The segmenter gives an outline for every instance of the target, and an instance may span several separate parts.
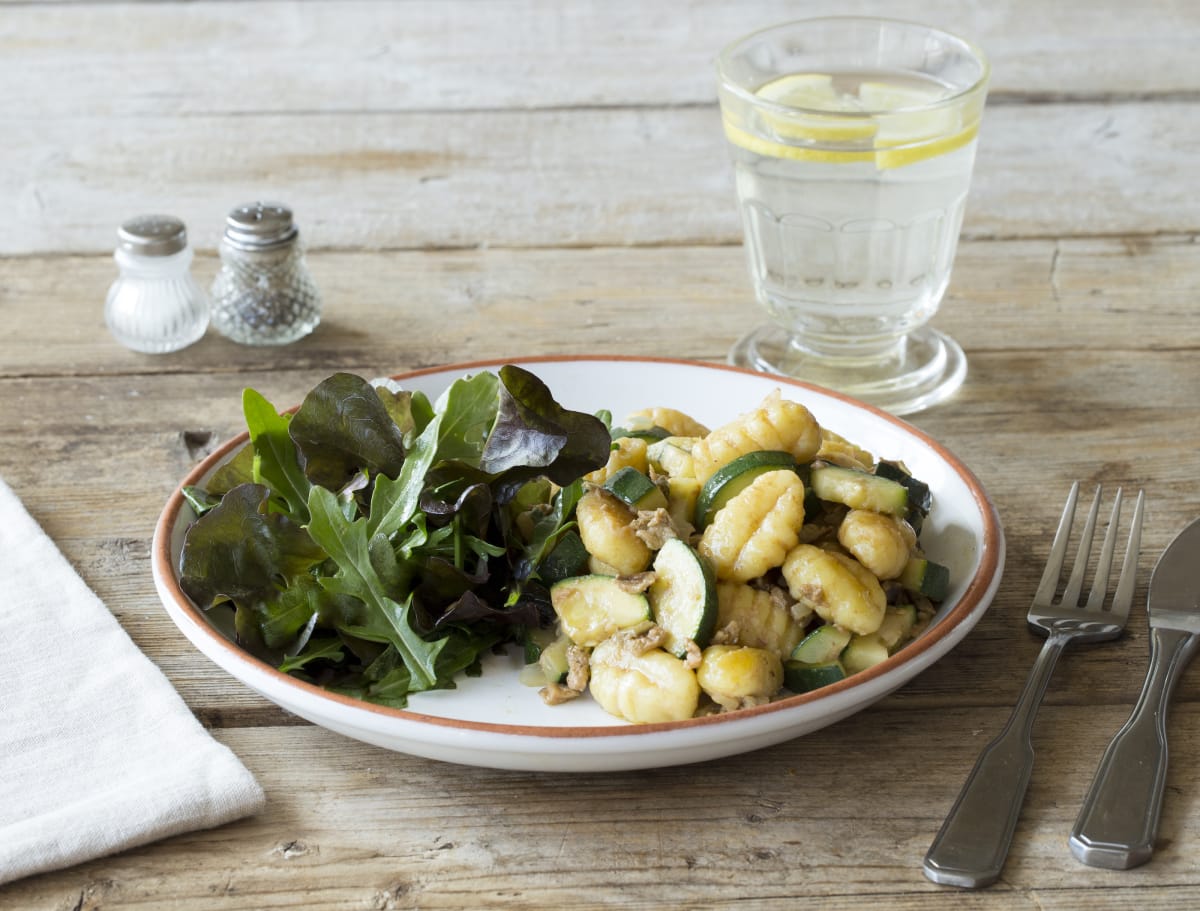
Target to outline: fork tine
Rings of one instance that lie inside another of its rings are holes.
[[[1086,605],[1087,610],[1101,610],[1107,593],[1108,581],[1110,576],[1116,536],[1120,516],[1122,500],[1122,489],[1118,488],[1114,499],[1112,511],[1102,546],[1100,557],[1095,572],[1093,582]]]
[[[1130,527],[1128,541],[1117,589],[1114,595],[1111,609],[1112,613],[1124,617],[1128,615],[1131,606],[1135,585],[1136,568],[1140,546],[1140,538],[1143,514],[1144,494],[1139,490]]]
[[[1076,555],[1069,580],[1063,593],[1061,604],[1072,607],[1078,607],[1085,572],[1088,564],[1102,493],[1101,487],[1097,486],[1096,492],[1083,529],[1079,539]]]
[[[1051,548],[1041,580],[1034,597],[1034,603],[1048,604],[1053,600],[1061,573],[1068,543],[1069,533],[1073,520],[1080,484],[1076,481],[1072,484]]]

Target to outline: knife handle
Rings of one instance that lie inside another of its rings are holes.
[[[1130,869],[1151,859],[1161,809],[1168,763],[1166,722],[1171,695],[1179,675],[1200,642],[1200,636],[1181,631],[1152,627],[1150,633],[1150,664],[1144,685],[1132,714],[1107,747],[1069,839],[1072,852],[1083,864],[1110,869]]]

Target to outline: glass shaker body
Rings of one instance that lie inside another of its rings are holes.
[[[302,247],[289,210],[276,204],[256,203],[235,208],[229,215],[219,249],[222,264],[211,290],[213,301],[212,323],[217,330],[235,342],[251,345],[283,345],[308,335],[319,324],[321,309],[320,294],[307,268]]]
[[[110,287],[105,302],[105,321],[111,333],[122,345],[139,352],[156,354],[176,351],[193,344],[205,334],[209,320],[209,300],[190,272],[194,252],[187,246],[184,223],[169,216],[143,216],[124,223],[118,233],[120,243],[114,254],[120,274]]]

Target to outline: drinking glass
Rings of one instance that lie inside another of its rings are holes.
[[[785,23],[752,34],[728,46],[718,57],[720,109],[733,161],[749,269],[756,298],[772,319],[740,339],[729,353],[731,363],[803,379],[850,394],[899,415],[921,410],[951,395],[966,378],[966,360],[960,345],[929,326],[948,285],[965,208],[990,70],[984,54],[965,40],[928,26],[886,19],[837,17]]]

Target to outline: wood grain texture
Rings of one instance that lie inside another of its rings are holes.
[[[7,313],[6,334],[0,341],[0,378],[85,374],[232,373],[279,368],[319,374],[322,369],[356,369],[376,374],[473,359],[558,353],[624,353],[721,360],[738,334],[765,317],[753,302],[741,246],[694,246],[670,248],[329,252],[309,255],[309,266],[324,296],[323,323],[311,337],[282,349],[254,349],[230,343],[212,330],[199,345],[162,358],[125,350],[106,332],[102,300],[117,271],[108,255],[0,258],[0,305]],[[1200,343],[1191,327],[1200,290],[1200,243],[1192,234],[1158,237],[1041,239],[961,243],[948,295],[934,322],[972,352],[1008,351],[1015,357],[1064,350],[1189,351]],[[192,271],[206,287],[218,268],[213,256],[201,256]],[[659,331],[640,330],[648,314],[655,316]]]
[[[269,799],[263,815],[211,831],[184,835],[58,874],[29,878],[0,893],[0,906],[29,910],[69,907],[82,898],[85,907],[160,908],[166,892],[182,905],[201,909],[328,908],[657,908],[789,907],[850,909],[866,901],[892,908],[1069,908],[1083,897],[1107,909],[1147,898],[1146,871],[1124,874],[1085,868],[1071,859],[1064,843],[1095,754],[1124,714],[1118,709],[1047,707],[1034,734],[1042,751],[1003,881],[979,895],[942,889],[925,881],[918,868],[930,837],[982,743],[1003,720],[1002,710],[944,710],[881,705],[823,732],[733,760],[642,772],[569,775],[478,771],[389,753],[310,727],[220,731],[216,736],[236,751],[263,784]],[[1189,854],[1200,848],[1195,830],[1185,824],[1200,784],[1196,768],[1173,768],[1162,830],[1171,847],[1152,874],[1159,894],[1181,908],[1199,895]],[[1175,712],[1176,744],[1181,755],[1200,748],[1200,713],[1190,705]],[[929,730],[950,732],[934,764],[929,763]]]
[[[329,4],[287,2],[140,4],[134,16],[123,3],[26,4],[8,9],[0,23],[0,82],[10,88],[9,116],[47,118],[94,116],[140,119],[216,114],[307,113],[706,105],[715,99],[713,59],[725,44],[761,26],[833,12],[817,0],[771,0],[641,3],[634,0],[564,4],[543,0],[358,3]],[[1180,0],[1150,0],[1139,5],[1137,29],[1129,29],[1126,5],[1114,1],[1064,0],[1049,4],[938,0],[892,0],[885,9],[888,16],[934,23],[970,38],[987,52],[993,63],[995,99],[1123,98],[1194,93],[1200,77],[1194,46],[1200,38],[1200,11]],[[880,5],[869,0],[842,0],[835,12],[848,15],[879,15]],[[137,60],[146,78],[130,78],[132,58]],[[82,66],[89,78],[75,78]]]
[[[10,216],[0,223],[0,254],[112,251],[117,224],[141,212],[166,210],[186,221],[196,248],[214,249],[229,208],[251,199],[282,199],[294,209],[305,241],[314,248],[573,247],[604,245],[736,244],[741,237],[731,169],[716,105],[683,108],[473,111],[459,113],[297,114],[164,116],[135,122],[86,114],[67,120],[0,118],[0,197],[11,200]],[[995,106],[985,114],[964,232],[974,238],[1127,234],[1195,233],[1198,209],[1175,177],[1193,166],[1200,139],[1200,101]]]
[[[269,793],[263,815],[0,887],[0,911],[341,909],[746,908],[1056,911],[1200,907],[1200,672],[1184,673],[1169,722],[1172,756],[1158,851],[1150,865],[1122,873],[1084,868],[1070,856],[1065,839],[1103,747],[1135,702],[1148,657],[1144,597],[1156,554],[1200,509],[1195,453],[1200,449],[1200,210],[1188,192],[1200,138],[1200,6],[1180,1],[894,0],[889,15],[935,21],[974,37],[989,50],[995,69],[966,226],[950,290],[935,323],[964,344],[971,372],[955,400],[910,419],[961,457],[981,479],[1004,521],[1008,549],[1004,581],[989,611],[951,654],[870,709],[818,733],[738,758],[648,772],[574,775],[479,771],[378,750],[309,725],[244,688],[192,648],[159,607],[148,564],[152,524],[180,476],[241,426],[240,391],[249,385],[287,406],[336,369],[373,376],[443,363],[534,354],[619,353],[722,361],[733,339],[763,317],[750,298],[730,173],[713,100],[712,57],[727,40],[756,26],[830,9],[815,2],[689,0],[559,4],[551,0],[197,3],[0,3],[0,320],[0,474],[212,733],[245,761]],[[1134,613],[1122,639],[1065,654],[1035,730],[1036,767],[1003,879],[981,893],[939,888],[920,875],[920,861],[981,747],[1004,723],[1041,643],[1023,621],[1069,481],[1146,489],[1148,508]],[[319,331],[286,349],[248,349],[214,335],[173,356],[135,355],[108,336],[102,313],[116,224],[133,213],[165,209],[185,218],[200,253],[193,271],[207,285],[223,214],[234,203],[270,195],[294,206],[326,304]],[[869,0],[845,0],[841,12],[880,12]]]

